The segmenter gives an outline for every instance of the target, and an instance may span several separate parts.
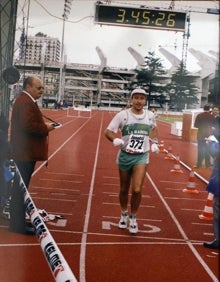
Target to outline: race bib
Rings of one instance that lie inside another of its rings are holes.
[[[146,136],[142,135],[130,135],[129,139],[128,144],[126,147],[126,152],[129,153],[137,154],[144,153],[144,145]]]

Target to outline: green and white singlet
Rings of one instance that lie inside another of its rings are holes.
[[[124,145],[122,145],[117,158],[117,163],[122,170],[128,170],[132,168],[132,166],[139,164],[145,164],[149,162],[149,156],[148,152],[150,149],[149,138],[149,134],[150,130],[156,127],[156,123],[155,116],[151,111],[145,110],[142,115],[136,115],[132,113],[131,109],[127,109],[117,113],[110,123],[107,129],[116,133],[121,129],[121,137],[124,142]]]
[[[126,109],[128,110],[123,110],[115,115],[115,116],[110,123],[107,129],[116,133],[117,133],[120,128],[122,136],[124,143],[124,145],[120,148],[124,151],[128,153],[135,154],[143,153],[149,151],[149,133],[152,128],[156,127],[156,123],[155,116],[151,111],[145,110],[142,115],[136,115],[132,113],[131,109]]]

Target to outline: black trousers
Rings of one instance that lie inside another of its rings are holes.
[[[13,187],[11,192],[10,213],[10,218],[9,229],[14,232],[21,233],[25,233],[26,227],[26,214],[24,202],[24,194],[19,184],[19,180],[18,177],[15,177]],[[26,187],[28,189],[32,174],[34,170],[36,162],[34,161],[27,161],[23,162],[19,161],[16,161],[16,164]]]
[[[208,167],[209,167],[211,163],[210,158],[210,156],[207,145],[205,140],[198,140],[197,147],[198,151],[197,160],[197,166],[200,167],[202,166],[203,160],[205,160],[205,166]]]

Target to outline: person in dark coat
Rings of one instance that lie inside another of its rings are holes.
[[[198,149],[197,158],[197,162],[195,166],[197,168],[201,168],[204,160],[205,160],[205,164],[206,168],[210,167],[211,165],[210,159],[210,155],[207,148],[205,138],[207,138],[211,135],[212,131],[212,127],[214,126],[215,120],[214,116],[209,112],[210,108],[208,104],[204,106],[204,110],[203,112],[198,114],[195,120],[194,127],[198,128],[197,137],[197,143]]]
[[[41,112],[36,102],[40,98],[43,93],[44,87],[41,80],[39,78],[30,76],[24,80],[22,93],[17,97],[13,105],[11,120],[11,139],[10,139],[12,151],[12,156],[19,170],[25,185],[28,188],[35,165],[37,161],[43,161],[48,159],[48,133],[55,128],[50,123],[45,123]],[[26,225],[25,216],[24,197],[18,182],[16,178],[11,199],[11,206],[10,213],[11,217],[10,222],[10,230],[19,233],[29,234],[29,231]]]
[[[214,131],[214,135],[210,136],[207,140],[207,144],[209,151],[211,155],[214,159],[214,163],[212,173],[210,177],[209,182],[206,188],[208,192],[213,194],[213,222],[214,240],[211,242],[206,242],[204,243],[204,247],[212,249],[220,249],[220,236],[219,232],[220,218],[220,187],[219,176],[220,172],[219,168],[220,162],[220,155],[219,157],[220,149],[220,121],[218,118],[218,125],[216,122],[216,126]]]

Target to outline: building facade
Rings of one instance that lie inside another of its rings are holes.
[[[59,63],[60,59],[60,52],[61,44],[58,38],[49,37],[46,35],[42,33],[38,33],[34,36],[29,36],[26,41],[21,39],[21,47],[19,55],[19,62],[25,61],[25,63],[30,63],[34,64],[41,63],[45,64],[50,63]]]
[[[61,46],[58,39],[46,36],[42,33],[39,33],[34,36],[29,36],[26,43],[25,50],[20,52],[19,58],[15,61],[15,65],[21,74],[21,82],[27,75],[36,75],[41,78],[45,86],[45,90],[42,103],[52,103],[57,100],[61,100],[65,104],[71,105],[78,104],[88,105],[89,104],[107,106],[117,106],[121,107],[127,105],[129,100],[130,86],[131,82],[135,79],[136,74],[136,70],[131,70],[119,68],[111,68],[106,66],[78,64],[70,63],[71,64],[62,63],[62,80],[63,82],[62,97],[59,97],[60,67],[61,69],[60,58],[60,50]],[[196,84],[199,90],[198,98],[200,102],[196,107],[198,108],[208,101],[208,96],[211,92],[213,77],[215,77],[215,64],[206,76],[198,73],[194,74],[197,78]],[[168,70],[166,82],[168,84],[172,74],[172,72]],[[172,59],[174,55],[165,53],[165,56]],[[20,91],[19,86],[16,92],[15,90],[13,97]],[[177,61],[173,67],[177,67]],[[165,83],[164,80],[158,83]],[[21,49],[25,46],[22,44]]]

